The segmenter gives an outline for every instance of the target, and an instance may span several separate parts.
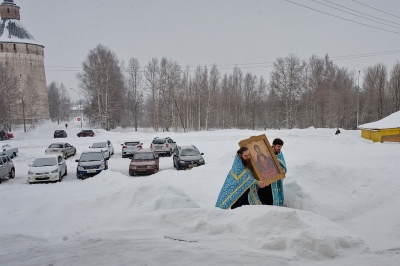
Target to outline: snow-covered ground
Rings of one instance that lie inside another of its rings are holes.
[[[67,159],[68,173],[61,183],[29,185],[27,181],[28,164],[37,156],[43,155],[46,147],[57,140],[53,139],[53,131],[63,127],[48,122],[27,133],[14,131],[15,139],[6,142],[19,148],[19,155],[13,160],[16,167],[16,179],[4,180],[0,187],[0,265],[232,265],[400,265],[400,144],[375,143],[362,139],[359,131],[343,131],[335,137],[335,129],[307,129],[254,131],[244,130],[222,130],[207,132],[174,133],[158,133],[148,130],[121,129],[110,132],[95,130],[95,138],[78,138],[79,124],[70,124],[66,141],[77,148],[77,155]],[[232,210],[222,210],[214,207],[219,192],[231,165],[240,140],[265,133],[271,142],[277,136],[285,141],[283,149],[288,168],[287,177],[284,181],[286,207],[262,206],[247,206]],[[151,176],[129,177],[128,172],[129,159],[122,159],[120,144],[125,140],[141,140],[147,148],[155,136],[173,138],[179,145],[194,144],[205,154],[206,165],[187,171],[178,171],[173,168],[172,157],[160,157],[160,172]],[[75,179],[76,159],[93,141],[111,140],[116,152],[109,162],[109,170],[83,181]]]

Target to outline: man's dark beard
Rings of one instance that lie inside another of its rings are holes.
[[[244,160],[241,156],[240,158],[242,162],[245,167],[249,167],[250,165],[250,160],[246,160],[248,161]]]

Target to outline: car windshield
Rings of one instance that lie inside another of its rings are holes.
[[[102,161],[104,159],[102,153],[98,152],[94,152],[92,153],[82,153],[81,157],[80,158],[80,162],[84,162],[97,161]]]
[[[94,148],[103,148],[107,147],[107,143],[105,142],[102,142],[98,143],[93,143],[91,147]]]
[[[144,153],[138,153],[134,154],[133,160],[153,160],[154,158],[154,157],[153,153],[150,152],[146,153],[142,152]]]
[[[51,148],[63,148],[63,145],[61,144],[52,144],[48,147]]]
[[[36,159],[35,159],[32,165],[34,167],[53,166],[57,165],[57,159],[55,158],[38,158]]]
[[[164,139],[154,139],[152,143],[155,144],[163,144],[167,141]]]
[[[184,149],[180,151],[180,155],[183,156],[196,156],[200,154],[198,150],[192,149]]]
[[[125,145],[128,146],[136,146],[140,143],[138,142],[125,142]]]

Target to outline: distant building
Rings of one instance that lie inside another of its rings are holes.
[[[374,142],[400,142],[400,111],[398,111],[378,121],[365,124],[358,126],[359,129],[361,129],[361,136],[366,139],[371,140]]]
[[[2,66],[10,70],[17,79],[17,86],[16,90],[20,92],[18,101],[18,105],[14,114],[14,119],[20,121],[22,117],[22,102],[24,101],[25,118],[30,119],[42,119],[49,118],[49,112],[48,97],[44,64],[44,46],[38,43],[35,39],[23,25],[20,20],[20,7],[15,4],[13,0],[5,0],[0,5],[0,14],[1,18],[0,25],[0,58]]]

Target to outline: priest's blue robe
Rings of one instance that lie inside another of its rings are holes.
[[[245,167],[242,162],[238,155],[236,155],[233,163],[232,168],[228,174],[221,190],[215,206],[224,209],[228,209],[249,189],[248,197],[248,201],[250,205],[262,205],[257,193],[258,187],[258,181],[254,177],[250,169]]]

